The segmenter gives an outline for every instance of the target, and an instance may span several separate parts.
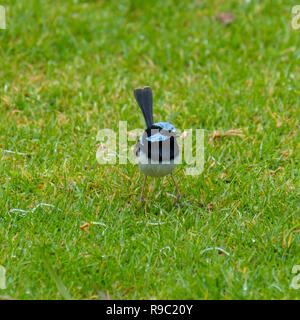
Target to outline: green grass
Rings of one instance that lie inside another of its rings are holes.
[[[291,8],[297,1],[216,1],[129,1],[64,1],[4,0],[0,3],[6,7],[7,29],[0,32],[0,264],[6,268],[6,290],[0,290],[0,295],[21,299],[102,299],[107,296],[113,299],[299,299],[299,290],[290,288],[293,265],[300,264],[299,235],[299,133],[300,33],[291,28]],[[175,174],[182,192],[181,206],[166,193],[176,194],[170,179],[150,180],[145,192],[146,202],[144,207],[139,200],[143,176],[134,165],[101,166],[96,162],[97,132],[104,128],[118,129],[118,122],[128,120],[128,130],[144,127],[142,116],[133,97],[133,88],[151,84],[154,94],[154,117],[156,121],[172,121],[177,129],[205,128],[205,169],[199,177],[185,176],[186,165],[180,165]],[[244,137],[231,136],[212,140],[210,134],[241,128]],[[232,12],[236,19],[227,27],[213,17],[223,12]],[[85,233],[80,227],[85,223],[91,224]],[[221,247],[228,255],[219,250],[204,249]],[[28,155],[9,153],[5,150],[21,152]],[[52,206],[35,206],[45,202]]]

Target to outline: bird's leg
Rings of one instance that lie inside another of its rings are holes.
[[[147,177],[146,175],[145,175],[143,184],[141,193],[140,198],[141,201],[144,202],[143,194],[146,181]]]
[[[178,197],[178,201],[182,200],[181,199],[181,194],[179,190],[178,186],[174,178],[173,173],[171,173],[171,176],[177,191]]]

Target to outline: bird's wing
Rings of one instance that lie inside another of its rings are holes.
[[[135,146],[133,150],[134,155],[137,156],[138,156],[141,146],[141,145],[140,141],[138,141]]]

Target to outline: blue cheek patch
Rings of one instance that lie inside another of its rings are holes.
[[[159,123],[154,123],[154,125],[161,127],[163,129],[168,130],[175,131],[175,127],[171,124],[167,122],[157,122]]]
[[[171,138],[169,137],[171,136],[166,136],[162,134],[159,132],[156,133],[146,138],[149,142],[156,142],[165,141]],[[165,130],[169,131],[175,131],[175,127],[171,124],[167,122],[157,122],[159,123],[154,123],[154,125],[159,127]],[[142,144],[140,145],[144,145],[143,142],[142,135],[139,139],[139,142]]]
[[[156,142],[168,140],[170,138],[169,136],[165,136],[159,133],[157,133],[153,135],[146,138],[149,142]],[[142,146],[143,144],[144,146],[143,141],[142,137],[139,137],[139,142],[140,142]]]
[[[147,140],[151,142],[155,142],[164,141],[170,139],[170,137],[168,136],[163,135],[159,133],[157,133],[153,135],[146,138]]]

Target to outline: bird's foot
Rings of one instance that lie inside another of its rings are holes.
[[[144,205],[145,202],[143,196],[143,195],[145,184],[147,177],[146,175],[145,175],[143,184],[142,189],[140,196],[140,200]]]
[[[179,190],[178,186],[174,178],[173,173],[171,173],[171,177],[173,181],[177,191],[177,194],[178,204],[181,200],[181,194]]]

